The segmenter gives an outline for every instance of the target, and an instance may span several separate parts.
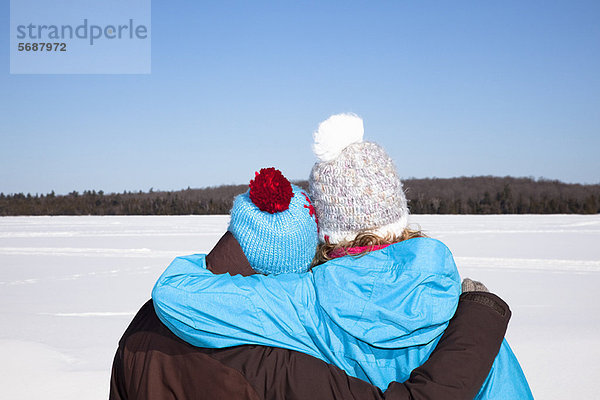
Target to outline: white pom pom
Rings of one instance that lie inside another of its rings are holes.
[[[352,144],[362,142],[364,133],[364,127],[362,119],[354,114],[339,114],[330,116],[327,120],[320,123],[318,129],[313,135],[314,140],[313,147],[313,151],[320,161],[330,161],[334,159],[341,153],[343,149]]]

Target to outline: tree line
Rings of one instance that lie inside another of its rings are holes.
[[[478,177],[407,179],[403,181],[411,213],[418,214],[593,214],[600,213],[600,185],[567,184],[556,180],[486,176]],[[46,194],[0,194],[0,216],[35,215],[190,215],[227,214],[231,210],[233,197],[247,190],[247,185],[223,185],[223,186],[173,191],[124,192],[106,194],[102,191],[88,190],[81,193],[74,191],[65,195],[57,195],[53,192]],[[307,181],[295,182],[307,190]]]
[[[600,184],[591,185],[575,184],[569,184],[554,180],[526,178],[498,177],[482,176],[484,177],[465,177],[446,179],[410,179],[406,181],[405,186],[411,212],[418,214],[595,214],[600,213]]]

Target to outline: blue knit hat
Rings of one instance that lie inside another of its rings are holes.
[[[236,197],[231,212],[231,218],[228,230],[232,233],[240,244],[252,268],[262,274],[300,273],[308,271],[318,243],[316,215],[309,197],[300,187],[291,184],[276,168],[265,168],[256,173],[255,179],[250,181],[250,188],[247,192]]]

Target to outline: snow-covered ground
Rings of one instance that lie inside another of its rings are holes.
[[[180,255],[208,251],[226,229],[228,216],[187,216],[179,217],[0,217],[0,385],[3,399],[107,399],[111,361],[119,339],[135,312],[149,297],[154,282],[173,257]],[[528,378],[536,399],[599,399],[600,354],[600,216],[537,215],[503,216],[447,216],[417,215],[411,219],[430,235],[444,241],[454,253],[461,275],[481,280],[511,305],[513,316],[507,336]]]

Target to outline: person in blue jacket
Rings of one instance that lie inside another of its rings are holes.
[[[460,279],[451,252],[444,244],[407,228],[408,210],[402,186],[391,160],[379,145],[362,141],[362,120],[353,115],[337,115],[323,122],[316,133],[314,150],[320,160],[312,169],[309,184],[314,206],[303,192],[293,194],[307,198],[303,207],[318,219],[320,244],[312,271],[301,273],[291,265],[272,265],[268,269],[271,275],[236,276],[214,275],[206,269],[204,255],[198,255],[176,258],[159,279],[153,291],[154,304],[158,317],[179,337],[196,346],[217,348],[253,344],[280,347],[303,352],[340,367],[350,375],[363,379],[385,390],[389,382],[406,380],[412,370],[427,360],[455,312],[461,290]],[[229,229],[240,242],[251,243],[245,251],[252,266],[268,260],[273,253],[284,252],[292,261],[303,239],[310,241],[310,235],[304,234],[299,241],[273,248],[273,243],[258,235],[255,240],[245,240],[244,234],[261,231],[248,216],[253,212],[264,212],[264,207],[276,210],[279,204],[263,204],[264,197],[251,191],[235,198]],[[505,340],[488,376],[476,398],[485,399],[532,399],[524,374]],[[273,223],[291,217],[287,210],[273,212]],[[281,224],[282,233],[294,228],[294,224]]]

